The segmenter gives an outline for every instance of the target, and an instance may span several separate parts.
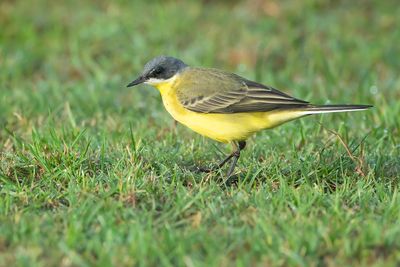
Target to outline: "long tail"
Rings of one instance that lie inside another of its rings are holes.
[[[339,112],[354,111],[358,111],[365,110],[372,107],[371,105],[324,105],[320,106],[314,105],[309,105],[302,107],[298,107],[291,109],[281,109],[274,112],[265,112],[266,120],[266,124],[264,128],[272,128],[286,122],[302,117],[314,114],[328,113]]]
[[[340,112],[357,111],[365,110],[374,106],[370,105],[324,105],[318,106],[314,105],[310,105],[299,111],[305,115],[328,113]]]

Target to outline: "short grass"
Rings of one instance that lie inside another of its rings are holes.
[[[400,198],[398,194],[400,170],[400,30],[400,5],[393,1],[209,1],[6,1],[0,4],[0,266],[339,266],[394,266],[400,264]],[[222,68],[276,87],[297,97],[319,103],[353,103],[374,104],[374,109],[365,112],[308,117],[259,134],[249,140],[233,179],[223,182],[224,171],[209,175],[191,173],[186,167],[196,164],[207,165],[229,152],[229,147],[210,141],[173,122],[164,109],[157,91],[146,86],[130,89],[124,87],[139,73],[145,61],[159,54],[173,55],[190,64]]]

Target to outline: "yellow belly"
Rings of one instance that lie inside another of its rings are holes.
[[[272,128],[288,121],[303,116],[298,113],[293,111],[279,111],[257,112],[222,114],[212,113],[197,113],[184,108],[177,98],[175,92],[171,90],[169,85],[159,85],[157,87],[161,94],[164,106],[174,119],[196,132],[202,135],[220,142],[227,143],[233,141],[238,141],[245,140],[254,133],[263,129]]]

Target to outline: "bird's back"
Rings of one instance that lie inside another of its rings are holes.
[[[308,102],[297,99],[275,89],[246,79],[234,74],[216,69],[198,68],[187,68],[180,74],[176,84],[176,93],[180,101],[186,108],[196,112],[209,113],[232,113],[261,112],[274,110],[280,108],[295,108],[307,106]]]

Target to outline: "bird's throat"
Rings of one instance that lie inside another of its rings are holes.
[[[167,93],[169,93],[173,90],[175,86],[174,86],[176,81],[176,77],[174,76],[169,79],[152,84],[150,84],[160,91],[161,95],[163,95]]]

